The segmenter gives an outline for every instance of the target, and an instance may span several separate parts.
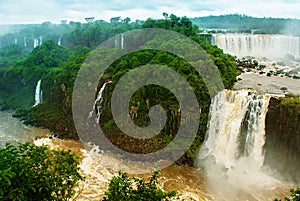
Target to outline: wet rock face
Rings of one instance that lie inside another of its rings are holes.
[[[300,104],[282,104],[281,100],[275,98],[271,98],[269,105],[268,112],[266,118],[266,132],[265,155],[265,165],[271,167],[271,169],[276,171],[283,179],[294,182],[299,185],[300,183]]]

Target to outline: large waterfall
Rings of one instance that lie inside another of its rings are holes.
[[[200,151],[199,159],[203,159],[211,154],[215,157],[216,161],[221,163],[228,167],[234,166],[235,161],[237,158],[242,156],[247,157],[251,157],[260,167],[263,162],[263,153],[265,120],[264,121],[268,106],[269,96],[267,95],[260,95],[256,92],[252,92],[247,90],[234,91],[228,90],[224,90],[214,97],[210,109],[210,119],[207,134],[207,138]]]
[[[40,79],[37,83],[35,91],[35,102],[33,106],[35,106],[41,103],[42,101],[42,94],[41,85],[41,81]]]
[[[201,148],[196,164],[200,168],[204,168],[213,184],[214,188],[220,188],[220,185],[229,186],[227,190],[233,193],[233,189],[237,188],[236,192],[245,191],[253,185],[272,185],[277,182],[274,178],[270,177],[263,171],[264,156],[264,152],[263,148],[265,143],[265,119],[268,108],[270,95],[261,95],[256,92],[247,90],[234,91],[228,90],[224,90],[214,97],[211,104],[209,121],[206,139]]]
[[[246,56],[252,56],[260,58],[264,57],[271,58],[283,58],[285,55],[290,54],[297,58],[300,57],[300,38],[298,37],[283,35],[258,34],[257,34],[217,34],[212,37],[212,44],[216,45],[220,48],[224,50],[224,52],[230,54],[235,55],[240,58]]]

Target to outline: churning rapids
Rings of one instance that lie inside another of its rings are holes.
[[[224,90],[213,98],[210,110],[210,119],[207,132],[207,138],[200,149],[200,153],[195,161],[195,168],[184,166],[173,165],[160,171],[159,186],[165,190],[177,189],[181,198],[199,200],[272,200],[276,197],[281,198],[289,194],[289,190],[292,186],[277,179],[267,168],[263,166],[264,158],[264,153],[263,146],[265,142],[265,117],[268,107],[268,101],[272,95],[261,95],[256,92],[245,90],[232,91],[228,90]],[[86,176],[87,174],[87,180],[81,184],[81,193],[75,200],[99,200],[103,195],[108,183],[109,179],[120,170],[125,171],[129,168],[138,170],[139,165],[129,161],[123,161],[117,156],[110,153],[104,153],[97,147],[85,146],[78,141],[43,138],[39,138],[33,142],[38,145],[45,144],[52,148],[68,148],[76,152],[81,158],[81,168]],[[17,142],[30,141],[38,137],[47,135],[46,131],[24,126],[20,121],[11,117],[12,112],[0,112],[0,128],[1,146],[4,146],[4,141],[13,141]],[[137,175],[141,177],[147,177],[150,175]]]

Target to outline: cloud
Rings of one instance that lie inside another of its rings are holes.
[[[80,21],[84,22],[85,17],[93,16],[97,19],[103,19],[108,21],[110,18],[116,16],[129,17],[133,20],[138,19],[144,20],[150,17],[155,18],[162,18],[162,13],[165,12],[179,16],[195,17],[200,16],[239,13],[259,17],[271,17],[300,18],[300,0],[250,0],[237,1],[237,0],[189,0],[146,0],[142,1],[130,0],[110,0],[108,1],[100,0],[16,0],[0,0],[0,24],[19,23],[40,23],[46,21],[51,21],[55,23],[59,23],[63,19],[71,21]]]

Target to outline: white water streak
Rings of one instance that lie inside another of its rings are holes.
[[[42,94],[41,85],[41,81],[40,79],[37,83],[35,93],[35,102],[33,106],[33,107],[36,106],[42,102]]]
[[[102,111],[104,98],[103,96],[104,90],[107,84],[108,83],[104,83],[100,90],[99,91],[97,95],[97,97],[94,103],[92,111],[89,113],[89,117],[87,118],[91,118],[92,117],[95,110],[97,107],[97,115],[96,113],[97,119],[97,123],[101,122],[100,121],[100,119]]]

